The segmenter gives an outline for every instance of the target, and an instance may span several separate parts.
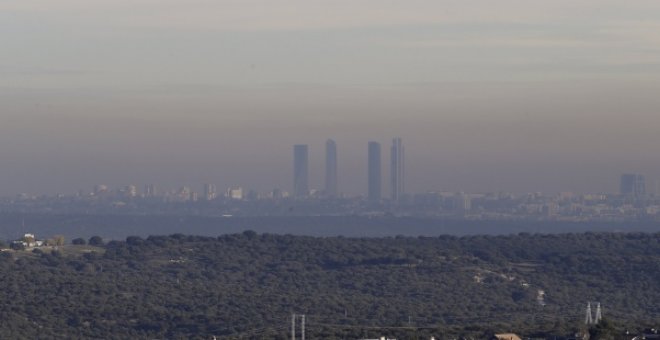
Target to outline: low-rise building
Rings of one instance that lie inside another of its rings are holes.
[[[502,333],[500,334],[495,334],[489,339],[492,340],[522,340],[519,336],[513,333]]]

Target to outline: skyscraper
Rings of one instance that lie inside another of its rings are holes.
[[[337,162],[337,149],[335,141],[329,138],[326,142],[326,149],[325,190],[325,194],[330,197],[336,197],[338,193],[338,185]]]
[[[391,199],[395,202],[399,200],[401,195],[404,193],[404,173],[404,149],[401,138],[394,138],[391,149],[391,166],[390,170],[391,182]]]
[[[308,145],[294,145],[294,180],[293,191],[294,197],[300,198],[301,197],[306,197],[309,193],[309,182],[308,159]]]
[[[151,184],[146,184],[148,185],[145,185],[144,193],[144,197],[152,197],[156,196],[156,190],[155,185]]]
[[[646,194],[645,179],[643,175],[637,174],[622,174],[620,180],[620,192],[622,195],[626,195],[638,197]]]
[[[454,199],[454,212],[459,215],[464,215],[468,213],[471,209],[471,200],[469,196],[462,192],[460,192],[455,194]]]
[[[208,201],[213,200],[217,198],[217,190],[215,185],[213,184],[205,184],[204,187],[204,199]]]
[[[382,181],[381,176],[381,147],[379,143],[375,142],[369,142],[368,145],[368,200],[372,202],[379,202],[381,199],[381,185]]]

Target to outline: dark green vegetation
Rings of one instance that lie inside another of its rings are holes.
[[[653,325],[660,317],[660,234],[587,234],[492,236],[357,239],[264,235],[248,232],[214,238],[181,235],[138,237],[101,244],[96,237],[89,245],[71,245],[59,250],[0,252],[0,306],[0,338],[182,338],[237,337],[261,339],[287,337],[291,313],[307,314],[307,339],[374,337],[387,335],[408,339],[433,335],[440,339],[462,334],[480,337],[492,331],[503,332],[510,331],[527,335],[566,334],[582,326],[586,301],[599,301],[613,329],[635,329]],[[543,300],[539,300],[539,290],[546,292]]]

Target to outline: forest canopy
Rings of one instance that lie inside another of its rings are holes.
[[[129,237],[124,241],[104,241],[99,237],[75,240],[75,244],[38,250],[6,250],[0,253],[0,300],[4,307],[0,313],[0,337],[130,338],[287,338],[292,313],[306,314],[308,338],[344,338],[389,335],[406,338],[432,335],[438,338],[468,334],[479,337],[490,332],[516,332],[520,334],[568,334],[583,327],[586,302],[601,303],[604,316],[622,330],[654,326],[660,315],[660,234],[634,233],[595,233],[548,235],[404,237],[372,238],[317,237],[265,234],[247,231],[243,233],[210,237],[175,234],[167,236]]]

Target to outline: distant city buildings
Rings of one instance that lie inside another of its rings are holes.
[[[275,200],[280,200],[288,197],[288,193],[279,189],[276,188],[272,190],[268,195],[269,198]]]
[[[294,145],[293,177],[293,194],[294,198],[315,197],[337,197],[339,193],[338,186],[338,158],[336,142],[332,139],[328,139],[325,144],[325,182],[324,190],[311,189],[309,185],[309,150],[308,145],[302,144]],[[398,203],[405,191],[405,167],[404,148],[401,137],[392,139],[390,167],[391,202]],[[381,144],[372,140],[368,145],[368,170],[367,197],[370,202],[380,202],[382,198],[382,173]]]
[[[638,174],[632,174],[628,173],[621,175],[620,181],[620,194],[624,195],[636,197],[641,197],[646,195],[646,191],[645,176]]]
[[[329,197],[336,197],[338,194],[338,172],[337,151],[337,147],[335,141],[329,138],[326,142],[326,151],[325,174],[325,194]]]
[[[204,199],[208,201],[209,201],[213,200],[217,198],[217,190],[215,185],[211,184],[205,184],[204,187]]]
[[[299,198],[303,198],[309,196],[309,168],[308,149],[308,145],[294,145],[294,180],[293,191],[294,197]]]
[[[198,192],[194,191],[191,191],[190,193],[189,200],[192,202],[197,202],[199,200],[199,196]]]
[[[391,148],[391,164],[390,171],[391,181],[390,179],[391,187],[391,200],[394,202],[398,202],[404,192],[405,186],[405,177],[404,149],[401,138],[394,138]]]
[[[128,198],[132,198],[137,197],[137,187],[134,185],[127,185],[122,189],[122,193],[124,197]]]
[[[144,197],[146,197],[151,198],[149,197],[154,197],[157,195],[155,186],[152,184],[146,184],[144,188]]]
[[[237,200],[241,200],[244,198],[243,195],[243,190],[241,187],[237,187],[235,188],[228,188],[227,190],[226,197],[230,199]]]
[[[471,200],[469,196],[462,192],[458,192],[454,197],[454,204],[453,208],[455,213],[460,216],[464,215],[470,212],[471,208]]]
[[[380,202],[382,197],[381,190],[382,183],[381,168],[382,167],[381,160],[381,147],[380,143],[372,141],[368,143],[368,200],[373,203]]]
[[[183,186],[181,187],[180,187],[176,194],[177,201],[184,202],[189,201],[191,198],[192,190],[187,186]]]
[[[97,196],[102,195],[108,192],[108,189],[107,185],[99,184],[97,185],[95,185],[93,191],[94,195]]]
[[[642,221],[646,223],[660,223],[660,197],[648,194],[642,197],[621,194],[560,192],[551,194],[538,192],[517,194],[504,192],[470,193],[447,191],[432,191],[408,194],[398,202],[382,199],[380,189],[381,171],[380,144],[372,141],[369,145],[369,195],[342,196],[329,200],[319,191],[310,189],[308,197],[294,199],[287,192],[277,189],[261,194],[254,190],[245,190],[239,186],[229,187],[225,193],[212,200],[207,200],[190,187],[184,185],[177,190],[166,190],[153,196],[147,193],[152,190],[145,185],[145,192],[135,195],[132,186],[120,186],[116,188],[97,186],[93,192],[81,193],[70,195],[36,195],[20,194],[14,197],[0,198],[0,210],[8,212],[32,213],[135,214],[148,214],[220,216],[226,215],[237,216],[415,216],[427,218],[498,221],[614,222]],[[213,187],[204,184],[205,195],[213,193]]]
[[[293,192],[276,189],[264,193],[234,185],[219,194],[214,184],[207,183],[194,190],[188,186],[181,186],[178,190],[167,189],[157,193],[154,184],[146,184],[140,193],[135,185],[120,185],[112,188],[103,184],[94,185],[92,192],[81,190],[73,196],[58,194],[53,196],[25,194],[0,199],[0,209],[24,213],[39,212],[125,213],[206,214],[269,216],[339,216],[343,215],[394,216],[416,216],[473,220],[535,220],[580,222],[587,221],[619,222],[624,221],[660,221],[660,196],[647,191],[645,176],[628,172],[619,176],[619,193],[593,193],[559,192],[550,194],[538,192],[517,194],[504,192],[468,193],[447,190],[405,193],[405,152],[401,138],[393,138],[390,150],[390,174],[391,195],[384,199],[382,189],[383,164],[381,144],[375,140],[367,143],[367,193],[365,198],[363,191],[352,187],[353,195],[339,195],[337,174],[338,164],[337,143],[331,139],[325,141],[325,189],[310,188],[309,165],[309,146],[303,144],[293,145]]]

